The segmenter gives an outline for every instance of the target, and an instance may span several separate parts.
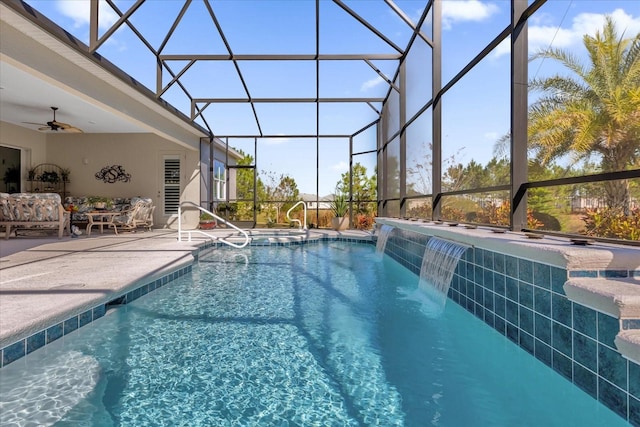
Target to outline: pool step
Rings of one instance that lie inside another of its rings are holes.
[[[248,230],[247,233],[250,239],[250,245],[254,245],[287,244],[309,240],[313,240],[308,231],[300,231],[295,229],[291,230]],[[237,238],[245,239],[240,233],[236,233]]]
[[[568,280],[564,285],[565,294],[572,301],[619,319],[620,323],[620,331],[615,340],[616,347],[622,355],[640,365],[640,281],[633,278],[577,278]]]

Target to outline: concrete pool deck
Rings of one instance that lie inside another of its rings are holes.
[[[193,262],[193,252],[202,241],[189,243],[177,242],[176,233],[159,231],[143,233],[130,233],[118,235],[106,234],[94,237],[34,239],[30,241],[25,238],[12,238],[3,242],[3,255],[0,259],[0,349],[50,326],[114,298],[147,278],[151,278]],[[21,249],[12,253],[12,247]]]
[[[109,233],[73,238],[66,236],[59,240],[55,237],[20,237],[3,240],[0,246],[0,349],[57,323],[111,300],[156,278],[165,276],[194,262],[194,253],[208,240],[202,237],[196,237],[190,242],[177,240],[177,231],[155,230],[151,232],[123,233],[116,235]],[[312,230],[309,234],[331,237],[340,235],[344,237],[365,238],[372,235],[359,231],[337,232],[330,230]],[[217,230],[211,234],[223,237],[231,235],[230,230]],[[275,230],[262,230],[269,233]]]

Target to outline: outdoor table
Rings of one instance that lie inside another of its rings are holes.
[[[87,236],[90,236],[92,227],[95,225],[100,227],[100,233],[103,234],[103,229],[105,225],[109,228],[109,226],[113,226],[114,231],[117,236],[117,228],[114,223],[114,217],[120,215],[120,212],[116,211],[93,211],[91,212],[87,212],[88,222],[86,230]]]

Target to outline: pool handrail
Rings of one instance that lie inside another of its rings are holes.
[[[286,218],[291,222],[296,222],[299,224],[299,228],[302,230],[307,230],[306,217],[307,219],[307,208],[306,204],[304,200],[300,200],[289,209],[286,214]],[[303,206],[304,214],[304,224],[298,219],[289,217],[290,212],[300,204],[304,205]]]
[[[189,243],[193,233],[203,235],[238,249],[243,248],[248,245],[251,239],[246,231],[234,225],[225,219],[194,203],[189,201],[182,201],[178,207],[178,241],[182,241],[182,234],[187,232]],[[245,240],[242,244],[238,244],[228,241],[221,237],[213,235],[204,231],[198,229],[192,230],[193,229],[185,230],[182,229],[182,215],[181,215],[183,206],[187,206],[194,207],[203,212],[212,216],[218,221],[223,223],[227,226],[236,230],[244,236]]]

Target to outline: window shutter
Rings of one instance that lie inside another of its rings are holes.
[[[173,214],[177,214],[180,201],[180,159],[177,157],[166,157],[164,160],[164,214],[168,215]]]

